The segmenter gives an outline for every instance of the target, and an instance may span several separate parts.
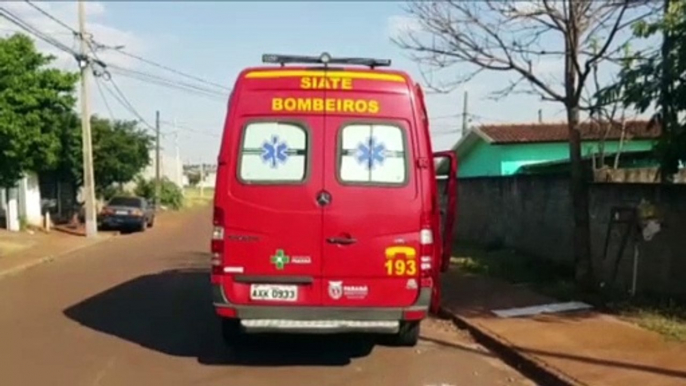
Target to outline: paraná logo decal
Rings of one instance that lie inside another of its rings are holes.
[[[369,290],[367,285],[343,285],[343,281],[329,281],[328,292],[330,297],[335,300],[341,299],[343,297],[350,299],[363,299],[367,297]]]
[[[332,299],[337,300],[341,298],[343,294],[343,290],[342,281],[331,281],[329,282],[328,291],[329,295]]]

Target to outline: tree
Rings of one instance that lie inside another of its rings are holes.
[[[517,77],[508,86],[493,93],[498,98],[520,92],[539,95],[545,100],[563,104],[567,114],[571,168],[571,189],[574,217],[573,246],[577,281],[589,288],[594,282],[590,243],[589,199],[586,179],[584,175],[581,155],[580,114],[583,107],[581,101],[587,80],[594,65],[617,54],[623,46],[617,42],[620,31],[654,11],[647,6],[651,0],[565,0],[561,1],[545,0],[532,1],[498,0],[454,1],[413,1],[406,10],[419,24],[418,31],[407,31],[404,36],[394,40],[400,47],[414,53],[413,59],[434,69],[442,69],[459,66],[465,73],[447,87],[453,87],[468,81],[484,71],[511,73]],[[541,60],[564,60],[562,89],[536,69]],[[594,52],[591,47],[599,41],[598,49]]]
[[[661,33],[663,38],[661,47],[632,55],[628,55],[623,61],[623,65],[618,82],[600,91],[597,96],[601,105],[620,101],[627,107],[631,107],[643,113],[654,107],[656,111],[650,123],[660,125],[662,132],[655,148],[660,164],[661,182],[670,182],[677,171],[680,162],[686,163],[686,117],[682,114],[686,109],[686,0],[665,0],[665,16],[658,21],[637,23],[634,28],[634,36],[642,40]]]
[[[79,75],[47,67],[55,58],[50,55],[44,55],[37,51],[32,40],[27,35],[15,34],[7,38],[0,38],[0,186],[10,188],[28,171],[38,172],[56,167],[60,158],[60,131],[67,122],[76,100],[74,96],[75,85]]]
[[[150,155],[153,137],[144,130],[139,128],[136,121],[110,120],[95,116],[91,116],[91,129],[95,186],[97,195],[102,197],[108,188],[115,184],[121,185],[131,181],[151,162]],[[63,147],[69,151],[62,159],[61,169],[72,173],[74,180],[80,183],[82,179],[82,145],[80,121],[72,121],[71,130],[66,130],[62,136]]]
[[[93,151],[94,173],[96,184],[96,190],[101,190],[115,183],[120,185],[133,180],[135,176],[151,163],[150,155],[153,137],[144,130],[137,127],[137,122],[116,120],[114,122],[94,116],[91,120],[91,124],[93,140]]]

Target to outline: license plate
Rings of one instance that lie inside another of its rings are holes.
[[[125,215],[129,213],[127,211],[119,210],[115,212],[115,214],[120,215]]]
[[[250,295],[252,300],[286,301],[297,301],[298,287],[289,285],[251,285]]]

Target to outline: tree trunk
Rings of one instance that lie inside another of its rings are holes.
[[[575,66],[575,61],[579,52],[579,38],[581,34],[577,23],[575,7],[573,3],[569,8],[569,14],[570,22],[569,29],[565,42],[565,101],[568,123],[571,170],[571,181],[570,185],[574,225],[573,230],[573,249],[575,269],[575,279],[582,288],[591,289],[595,281],[592,262],[590,239],[589,200],[587,182],[584,176],[581,147],[581,135],[579,126],[580,114],[578,88],[583,86],[577,84],[577,72]]]
[[[663,29],[663,40],[661,49],[663,72],[661,82],[661,93],[660,108],[662,111],[661,136],[660,140],[664,141],[669,135],[676,125],[678,118],[673,107],[672,96],[673,68],[672,53],[674,41],[669,28]],[[671,162],[671,157],[665,154],[660,166],[660,183],[671,183],[672,177],[667,169],[665,162]],[[664,0],[664,17],[668,16],[670,12],[671,0]]]
[[[573,247],[576,281],[585,288],[589,288],[594,285],[594,277],[591,252],[590,239],[590,225],[588,187],[587,182],[584,175],[581,154],[581,137],[579,129],[579,110],[578,106],[574,106],[567,109],[568,120],[569,140],[571,167],[571,182],[570,186],[571,190],[574,223],[573,236]]]

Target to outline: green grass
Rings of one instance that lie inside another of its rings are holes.
[[[195,208],[203,206],[210,205],[213,199],[214,195],[214,189],[204,188],[202,197],[200,188],[194,187],[188,187],[184,189],[184,208],[188,209],[191,208]]]
[[[525,285],[540,293],[562,301],[581,300],[593,305],[601,310],[615,315],[645,328],[659,333],[671,340],[686,341],[686,304],[664,297],[647,295],[632,298],[614,293],[583,292],[575,285],[573,267],[539,259],[507,249],[489,249],[473,245],[471,246],[461,246],[455,250],[452,263],[465,272],[498,278],[512,283]]]

